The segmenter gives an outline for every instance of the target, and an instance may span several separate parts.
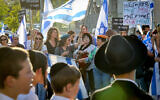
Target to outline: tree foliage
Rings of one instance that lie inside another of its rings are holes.
[[[7,17],[5,18],[4,23],[7,24],[9,29],[11,29],[12,32],[16,32],[18,28],[19,24],[18,17],[18,11],[20,11],[20,6],[19,5],[16,5],[12,6],[9,12]]]
[[[69,0],[52,0],[53,8],[56,8],[68,1]]]
[[[0,0],[0,6],[1,4],[0,9],[0,21],[3,21],[8,14],[9,8],[9,6],[3,1],[5,0]]]
[[[0,21],[7,25],[9,29],[13,32],[16,32],[18,28],[19,24],[18,19],[18,11],[20,11],[20,9],[21,9],[18,1],[16,0],[12,1],[14,0],[10,1],[12,0],[0,0],[0,5],[1,3],[0,9],[0,13],[1,11],[0,16]]]

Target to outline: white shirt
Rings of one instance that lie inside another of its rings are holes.
[[[15,100],[9,97],[4,94],[0,93],[0,100]]]
[[[125,81],[129,81],[133,83],[138,87],[138,85],[134,80],[123,78],[116,78],[115,81],[118,80]]]
[[[31,50],[31,40],[27,40],[26,50],[27,48],[27,50]],[[33,44],[33,41],[32,42]]]
[[[39,100],[37,95],[35,93],[35,87],[34,86],[29,90],[31,91],[27,94],[26,95],[22,94],[18,95],[17,100]],[[1,99],[0,98],[0,100],[1,100]]]
[[[47,49],[46,45],[43,45],[42,48],[41,52],[42,51],[43,52],[47,51]]]
[[[53,95],[50,100],[70,100],[70,99],[65,97]]]

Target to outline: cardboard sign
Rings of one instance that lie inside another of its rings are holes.
[[[36,9],[40,9],[40,0],[20,0],[21,6],[23,8],[28,9],[32,9],[32,10]]]
[[[139,24],[140,25],[145,25],[143,24],[147,25],[150,25],[151,19],[150,20],[151,14],[150,2],[148,1],[142,1],[136,2],[138,1],[133,1],[131,2],[124,2],[123,7],[124,7],[123,10],[123,25],[129,25],[129,27],[134,27]]]
[[[20,10],[18,13],[18,17],[19,23],[20,23],[24,15],[25,17],[26,13],[26,10]]]
[[[122,31],[127,31],[128,33],[129,27],[128,25],[123,25],[123,18],[112,18],[112,29],[116,30],[117,32]]]

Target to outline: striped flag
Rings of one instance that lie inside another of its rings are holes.
[[[151,83],[149,92],[151,93],[149,94],[157,98],[156,99],[156,100],[160,100],[160,73],[159,69],[160,71],[159,67],[159,63],[157,62],[155,62],[153,72]],[[157,58],[158,52],[155,45],[154,44],[155,51],[155,55]]]
[[[48,55],[48,62],[49,66],[51,66],[56,63],[58,62],[62,62],[66,63],[70,65],[74,65],[76,68],[77,66],[74,59],[69,58],[55,55],[49,54]],[[79,87],[80,87],[77,97],[79,100],[84,100],[82,99],[88,98],[87,90],[86,89],[84,83],[82,79],[82,78],[81,76]],[[50,81],[49,77],[48,78]]]
[[[149,51],[153,53],[153,48],[151,39],[150,34],[150,32],[148,32],[142,42],[143,42]]]
[[[23,18],[17,31],[17,33],[19,36],[19,43],[24,45],[25,49],[26,47],[27,43],[26,45],[27,41],[27,37],[26,24],[26,20],[24,15]]]
[[[4,29],[4,23],[2,24],[1,33],[0,34],[5,34]]]
[[[52,10],[53,10],[53,8],[52,4],[50,0],[44,0],[44,10],[43,14],[44,12],[42,20],[41,32],[43,35],[45,40],[47,37],[47,33],[50,27],[52,27],[53,23],[52,20],[48,20],[44,18],[45,14]]]
[[[65,24],[68,24],[72,22],[73,21],[75,21],[80,20],[84,18],[87,10],[89,0],[70,0],[61,6],[53,10],[47,14],[46,13],[45,19],[48,20],[52,20],[53,22],[57,22]]]
[[[97,38],[97,35],[105,35],[108,29],[108,5],[107,0],[104,0],[103,3],[103,5],[102,5],[98,20],[95,33],[95,37]]]

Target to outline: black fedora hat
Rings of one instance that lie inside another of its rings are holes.
[[[106,73],[118,75],[125,73],[130,72],[143,64],[144,64],[145,61],[147,56],[147,49],[145,45],[137,38],[130,36],[125,36],[115,35],[110,38],[110,40],[105,43],[100,47],[95,56],[95,60],[94,61],[97,68]]]

